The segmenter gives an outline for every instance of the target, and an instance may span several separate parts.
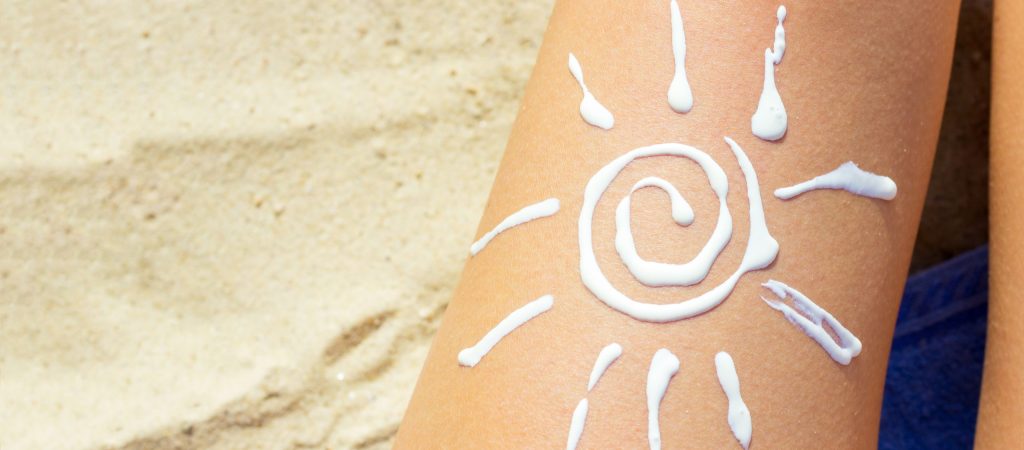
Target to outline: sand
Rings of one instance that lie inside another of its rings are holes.
[[[551,2],[395,1],[332,2],[258,1],[232,2],[6,2],[0,10],[0,409],[0,446],[3,450],[125,448],[388,448],[433,334],[464,261],[548,16]]]
[[[478,2],[447,0],[176,2],[65,2],[39,0],[4,3],[0,11],[0,447],[4,449],[133,449],[388,448],[443,310],[457,280],[544,29],[552,1]],[[984,156],[961,156],[965,147],[983,150],[987,84],[969,84],[987,70],[987,55],[959,48],[953,76],[952,111],[970,120],[947,120],[937,165],[984,167]],[[925,218],[959,217],[984,194],[983,174],[969,178],[952,168],[935,203],[931,193]],[[924,230],[933,258],[984,240],[983,205],[970,236],[938,225]],[[971,36],[984,36],[989,0],[966,0]],[[942,191],[959,199],[943,208]]]

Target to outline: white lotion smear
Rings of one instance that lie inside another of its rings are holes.
[[[712,189],[719,198],[720,206],[719,227],[726,219],[730,222],[729,233],[714,232],[706,247],[724,247],[731,235],[731,219],[726,202],[728,181],[723,170],[709,155],[691,146],[673,143],[659,144],[635,149],[615,159],[596,173],[587,184],[578,224],[580,255],[580,272],[583,283],[595,296],[610,307],[637,319],[652,322],[669,322],[694,316],[710,310],[719,304],[730,294],[742,275],[750,271],[762,269],[773,263],[778,251],[778,243],[770,234],[766,225],[756,173],[742,149],[731,139],[725,138],[726,143],[730,146],[743,172],[746,182],[751,225],[749,238],[742,262],[733,274],[719,285],[696,297],[673,304],[652,304],[633,300],[614,287],[600,269],[593,247],[592,222],[597,203],[615,178],[631,162],[640,158],[667,155],[692,159],[705,171]],[[635,265],[631,270],[642,274],[637,278],[657,282],[662,275],[652,270],[650,265]],[[688,270],[678,271],[681,266],[664,265],[676,271],[677,282],[693,276]]]
[[[754,135],[764,140],[773,141],[781,139],[785,135],[788,124],[788,117],[783,103],[775,82],[774,65],[781,63],[786,48],[785,33],[783,25],[787,13],[784,6],[779,6],[777,13],[778,23],[775,30],[775,40],[773,44],[774,50],[770,48],[765,50],[764,57],[764,81],[762,91],[757,108],[751,119],[751,128]]]
[[[727,417],[728,423],[734,435],[744,449],[749,447],[752,434],[752,424],[750,412],[741,397],[738,377],[733,360],[727,352],[718,352],[715,357],[716,372],[723,390],[728,400],[728,410]]]
[[[837,362],[847,366],[861,351],[862,345],[858,338],[846,328],[828,312],[817,305],[803,294],[781,282],[770,280],[762,285],[770,290],[781,300],[771,300],[761,297],[769,306],[783,313],[787,320],[801,329],[812,339],[822,346],[829,355]],[[838,338],[838,343],[824,328],[823,323],[829,325]],[[796,310],[781,301],[791,297]]]
[[[612,343],[603,348],[600,352],[591,373],[588,384],[588,392],[593,389],[601,377],[612,363],[622,354],[622,347],[616,343]]]
[[[459,364],[468,367],[473,367],[502,339],[524,323],[551,309],[553,305],[553,297],[548,294],[533,301],[514,311],[510,314],[491,330],[476,344],[459,352],[458,357]]]
[[[879,175],[862,170],[854,162],[846,162],[831,172],[792,186],[778,189],[774,193],[777,198],[787,200],[812,190],[821,189],[831,189],[844,190],[853,194],[866,197],[887,200],[893,200],[897,193],[897,185],[891,178]]]
[[[670,6],[672,37],[672,46],[675,65],[675,72],[668,91],[668,101],[672,109],[679,113],[685,113],[691,111],[693,104],[693,95],[686,75],[685,68],[686,43],[682,19],[677,1],[672,0]]]
[[[639,256],[632,234],[630,219],[631,194],[637,190],[646,187],[658,187],[668,193],[671,201],[673,219],[682,227],[693,223],[694,217],[692,209],[674,186],[662,179],[654,177],[647,177],[636,183],[630,193],[622,199],[616,210],[616,228],[615,245],[621,259],[637,280],[649,286],[688,286],[698,283],[704,279],[710,271],[713,264],[731,238],[733,227],[732,219],[725,201],[725,194],[728,189],[727,182],[723,179],[719,187],[713,187],[717,194],[721,191],[718,223],[710,239],[694,259],[684,264],[672,264],[646,261]]]
[[[780,6],[777,10],[777,20],[778,22],[775,29],[775,39],[773,45],[773,61],[775,65],[781,63],[786,47],[785,30],[783,26],[783,23],[787,16],[787,11],[785,6]]]
[[[648,411],[648,436],[650,448],[654,450],[661,450],[661,438],[659,420],[660,405],[668,386],[670,379],[678,372],[680,365],[678,358],[668,350],[663,348],[658,350],[652,359],[647,379],[646,391]]]
[[[602,105],[597,100],[585,85],[582,69],[580,64],[574,55],[570,52],[569,57],[569,70],[577,81],[583,93],[583,98],[579,107],[581,116],[586,122],[590,124],[606,130],[612,128],[614,124],[614,118],[611,112]]]
[[[749,271],[764,269],[774,261],[778,253],[779,244],[771,235],[767,227],[758,180],[752,164],[740,146],[728,136],[724,139],[733,152],[745,176],[749,207],[750,227],[747,247],[737,273],[741,275]]]
[[[656,187],[661,189],[669,195],[673,220],[678,224],[682,226],[692,225],[695,215],[692,208],[677,189],[672,184],[665,180],[657,177],[647,177],[637,182],[630,191],[631,194],[642,188],[651,187]],[[626,196],[620,203],[620,207],[624,204],[628,206],[630,197]],[[624,209],[628,214],[628,207]]]
[[[501,222],[493,229],[472,244],[470,251],[471,255],[475,255],[485,248],[490,241],[499,234],[511,228],[536,219],[553,215],[559,211],[560,203],[558,199],[554,198],[550,198],[541,202],[527,206],[509,216]]]
[[[583,432],[585,422],[589,407],[587,399],[582,399],[578,404],[573,413],[569,430],[566,448],[568,450],[575,450]]]

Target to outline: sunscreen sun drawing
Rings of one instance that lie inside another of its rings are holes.
[[[656,304],[633,298],[616,288],[601,270],[594,252],[592,224],[597,205],[619,173],[631,163],[641,158],[670,157],[691,159],[701,168],[719,203],[717,223],[707,242],[692,260],[681,265],[650,261],[639,257],[630,226],[631,195],[637,190],[650,187],[661,189],[669,196],[673,221],[684,226],[694,222],[694,212],[678,189],[663,179],[651,175],[636,182],[615,209],[615,248],[626,268],[638,282],[651,287],[700,285],[733,236],[733,221],[726,199],[731,185],[721,165],[705,151],[682,143],[659,143],[629,150],[597,170],[583,189],[583,201],[578,217],[579,277],[593,297],[619,313],[649,323],[675,322],[709,312],[728,298],[744,275],[770,267],[779,254],[779,244],[771,235],[762,204],[761,189],[755,168],[737,140],[722,136],[742,174],[749,211],[749,233],[742,260],[725,280],[696,296],[665,304]],[[776,298],[762,298],[769,307],[761,311],[775,311],[823,348],[836,363],[847,365],[861,352],[861,342],[832,315],[796,289],[776,280],[762,283]],[[781,64],[786,47],[784,23],[788,11],[783,5],[777,9],[773,43],[764,53],[764,85],[751,120],[751,134],[770,143],[781,139],[788,130],[787,114],[775,80],[775,66]],[[774,191],[774,196],[783,201],[816,189],[840,189],[859,196],[881,200],[893,200],[897,191],[894,180],[862,170],[850,161],[835,170],[800,183]],[[507,335],[554,307],[556,297],[548,293],[514,310],[474,344],[458,352],[458,364],[472,369]],[[713,363],[728,405],[726,421],[739,445],[748,449],[752,436],[752,416],[741,395],[735,360],[723,350],[715,356]],[[649,447],[660,450],[659,404],[680,366],[680,358],[664,347],[652,354],[646,384]],[[685,73],[686,44],[681,11],[676,0],[670,0],[668,10],[672,33],[671,47],[676,69],[667,89],[668,107],[682,115],[694,108],[694,95]],[[616,122],[612,113],[585,84],[583,65],[572,52],[568,56],[568,69],[582,91],[579,113],[584,122],[604,130],[611,130]],[[500,234],[528,222],[557,214],[561,206],[558,199],[550,198],[515,211],[472,245],[471,256],[480,252]],[[587,384],[587,393],[595,388],[602,376],[625,351],[620,344],[611,341],[598,353]],[[583,434],[590,405],[585,395],[578,403],[569,419],[566,449],[574,449]],[[783,302],[791,298],[793,307]]]

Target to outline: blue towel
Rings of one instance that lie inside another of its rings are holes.
[[[988,246],[966,253],[935,267],[911,276],[906,284],[894,337],[885,387],[880,433],[879,450],[932,449],[971,449],[973,442],[985,346],[988,290]]]

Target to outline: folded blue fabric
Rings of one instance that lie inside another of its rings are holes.
[[[879,444],[879,449],[968,449],[972,447],[980,390],[986,331],[988,290],[988,246],[966,253],[935,267],[911,276],[906,284],[894,337],[885,386]]]

